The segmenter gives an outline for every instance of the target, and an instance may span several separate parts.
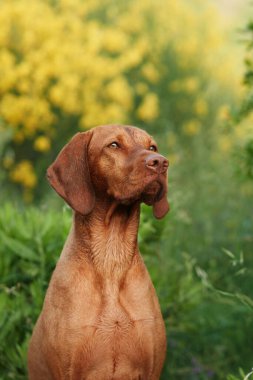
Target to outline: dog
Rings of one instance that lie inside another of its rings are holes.
[[[137,237],[141,202],[153,206],[153,213],[156,218],[163,218],[170,208],[167,199],[167,178],[168,160],[157,152],[157,143],[144,131],[133,126],[111,125],[97,127],[85,132],[76,134],[62,150],[47,171],[47,177],[52,187],[73,209],[73,224],[51,279],[46,295],[42,311],[35,326],[29,346],[28,359],[29,380],[159,380],[165,357],[166,347],[165,328],[158,301],[154,288],[138,248]]]

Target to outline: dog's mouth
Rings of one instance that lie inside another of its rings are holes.
[[[131,205],[133,203],[137,201],[146,203],[148,205],[152,205],[163,197],[165,190],[166,187],[164,182],[165,178],[164,179],[159,176],[153,176],[151,177],[149,176],[145,178],[144,182],[141,187],[137,190],[135,190],[130,196],[130,194],[125,197],[115,197],[115,198],[119,203],[127,205]]]
[[[132,207],[143,202],[148,205],[153,207],[153,214],[157,219],[161,219],[169,210],[169,205],[166,197],[167,189],[166,176],[157,174],[159,175],[153,176],[146,176],[143,180],[142,185],[138,187],[138,189],[135,188],[133,192],[125,188],[125,197],[120,196],[116,193],[111,192],[110,196],[112,197],[113,201],[113,206],[108,214],[107,223],[116,208],[119,209],[122,205],[127,212],[127,216],[132,209],[136,209]]]
[[[155,202],[159,201],[162,197],[164,192],[162,183],[160,181],[156,180],[148,184],[144,189],[144,190],[141,195],[141,201],[149,205],[153,205]]]

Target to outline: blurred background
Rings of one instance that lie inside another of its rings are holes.
[[[163,221],[154,221],[149,207],[143,207],[139,240],[140,247],[158,293],[168,333],[168,353],[161,380],[239,380],[245,378],[253,366],[253,135],[253,120],[251,112],[253,107],[253,5],[246,0],[126,0],[121,2],[114,0],[7,0],[0,2],[0,295],[0,380],[27,380],[26,367],[27,344],[36,319],[41,309],[47,285],[71,224],[71,212],[50,188],[45,179],[45,171],[64,144],[78,131],[83,131],[100,124],[115,123],[136,125],[151,133],[160,144],[160,151],[169,158],[169,197],[171,212]]]

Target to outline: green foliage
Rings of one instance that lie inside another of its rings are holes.
[[[244,34],[246,37],[245,45],[246,43],[246,57],[244,61],[245,65],[244,83],[246,90],[246,94],[243,100],[240,108],[235,117],[235,121],[238,123],[246,119],[246,121],[248,124],[252,123],[251,116],[252,118],[253,104],[253,33],[252,35],[253,27],[253,22],[249,21],[244,30]],[[253,179],[253,144],[252,133],[251,136],[247,138],[243,145],[238,150],[236,154],[238,165],[238,170],[241,176],[247,179]]]
[[[245,180],[246,179],[253,179],[253,139],[249,139],[244,145],[243,147],[236,152],[236,156],[237,164],[238,164],[237,171],[241,178]]]
[[[216,166],[198,165],[198,154],[183,167],[180,173],[171,168],[169,187],[171,191],[169,198],[171,202],[171,212],[167,218],[161,237],[157,255],[144,257],[156,286],[168,328],[168,355],[162,379],[184,380],[209,379],[224,380],[228,374],[237,374],[239,366],[247,372],[252,366],[251,348],[253,316],[252,268],[252,252],[253,240],[252,233],[253,217],[249,207],[251,196],[238,196],[241,192],[241,183],[232,174],[232,169],[229,162]]]
[[[66,237],[70,222],[70,213],[64,209],[62,213],[38,210],[31,208],[25,212],[16,209],[9,204],[1,208],[0,217],[0,320],[0,380],[15,379],[26,379],[26,354],[28,341],[35,321],[41,309],[45,292],[53,269]]]
[[[245,373],[240,367],[239,372],[239,373],[238,377],[236,374],[236,376],[232,375],[228,375],[226,380],[249,380],[251,379],[253,375],[253,371],[252,371],[247,374],[245,374]]]
[[[196,187],[189,187],[187,197],[183,191],[173,192],[171,199],[172,210],[167,218],[156,222],[152,216],[152,208],[145,206],[142,209],[139,244],[158,294],[167,328],[168,339],[167,358],[161,379],[184,380],[206,380],[239,379],[237,375],[239,366],[247,372],[251,367],[251,352],[253,313],[252,308],[252,259],[251,255],[252,243],[252,216],[245,201],[234,198],[236,185],[230,188],[230,204],[220,208],[227,196],[226,192],[215,199],[217,206],[210,199],[213,190],[209,183],[214,181],[214,175],[209,178],[202,177],[202,191],[198,195],[198,204],[196,204]],[[44,208],[38,209],[31,207],[21,210],[7,203],[0,211],[0,340],[0,380],[26,379],[26,352],[31,331],[41,309],[45,292],[52,272],[65,240],[71,223],[71,212],[66,206],[60,211]],[[181,181],[172,174],[172,188]],[[236,247],[245,253],[234,253],[230,247]],[[235,215],[237,208],[241,210]],[[240,224],[244,217],[244,225]]]
[[[248,22],[244,31],[245,37],[246,35],[246,45],[248,52],[249,53],[245,59],[246,72],[245,73],[244,77],[244,81],[247,86],[252,87],[253,83],[253,63],[252,54],[251,54],[253,50],[253,33],[252,35],[253,29],[253,22],[251,21],[249,22]]]

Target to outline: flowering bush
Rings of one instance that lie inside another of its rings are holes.
[[[56,152],[77,130],[83,130],[99,124],[116,123],[131,123],[143,126],[155,133],[163,132],[163,141],[169,141],[170,147],[182,136],[191,137],[199,134],[212,126],[221,105],[234,98],[236,78],[230,74],[234,68],[234,59],[224,59],[228,53],[224,47],[224,34],[218,24],[218,15],[208,2],[180,0],[173,2],[149,0],[118,2],[114,0],[105,0],[102,4],[96,0],[58,0],[53,2],[49,0],[11,0],[0,4],[0,68],[1,72],[0,95],[1,132],[10,129],[11,135],[3,150],[1,165],[10,181],[22,187],[25,198],[29,200],[39,183],[38,179],[54,156],[53,146]],[[41,185],[36,191],[38,195],[43,189]],[[215,93],[219,86],[219,101]]]
[[[240,137],[237,152],[237,157],[238,171],[243,179],[253,179],[253,129],[252,125],[253,115],[253,59],[252,39],[253,23],[252,21],[247,23],[244,33],[246,36],[246,47],[247,47],[245,60],[245,64],[244,83],[246,90],[240,109],[236,116],[237,127],[237,131],[242,134],[243,134],[243,138]],[[247,133],[241,133],[241,131],[245,131],[246,129]]]

